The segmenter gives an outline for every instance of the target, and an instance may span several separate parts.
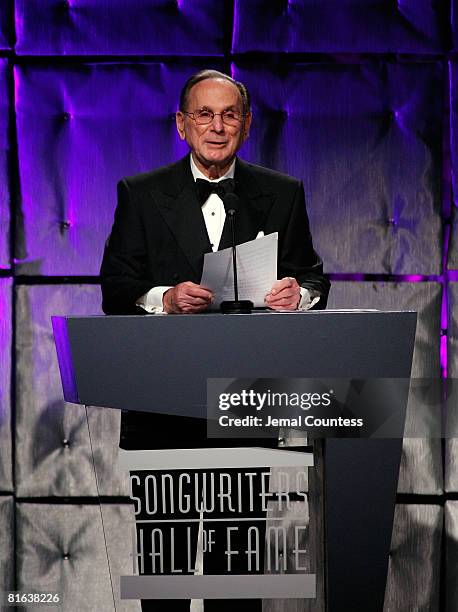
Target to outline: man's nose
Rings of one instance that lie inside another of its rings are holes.
[[[212,125],[212,127],[215,131],[220,132],[224,131],[224,124],[222,120],[221,114],[215,114],[213,118]]]

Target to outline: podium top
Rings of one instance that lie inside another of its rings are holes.
[[[299,312],[256,312],[252,315],[209,313],[186,315],[53,317],[52,321],[65,399],[70,402],[124,409],[204,417],[206,405],[207,378],[381,378],[408,378],[410,374],[417,317],[416,312],[386,311],[324,311]]]

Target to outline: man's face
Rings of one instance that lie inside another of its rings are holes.
[[[236,153],[247,137],[251,120],[251,113],[234,126],[223,123],[220,115],[216,115],[211,123],[204,125],[200,125],[191,117],[179,111],[176,115],[177,128],[181,139],[186,140],[198,165],[208,168],[212,166],[223,168],[230,165]],[[193,86],[189,93],[186,111],[193,112],[205,109],[220,113],[226,110],[231,110],[242,113],[242,99],[237,87],[228,81],[221,79],[206,79]]]

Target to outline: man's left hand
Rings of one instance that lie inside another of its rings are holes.
[[[270,292],[265,298],[265,302],[268,307],[274,310],[295,310],[298,308],[301,298],[300,287],[295,278],[290,277],[286,277],[275,282]]]

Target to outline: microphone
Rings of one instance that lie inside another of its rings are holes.
[[[239,209],[240,199],[234,192],[229,192],[224,196],[223,200],[223,204],[227,215],[231,216],[235,216]]]
[[[239,300],[238,297],[237,260],[236,253],[235,228],[235,219],[239,209],[240,201],[239,197],[234,192],[227,192],[223,199],[223,203],[226,213],[229,218],[231,228],[232,246],[233,279],[234,291],[234,300],[227,300],[222,302],[220,306],[221,312],[225,314],[232,313],[241,313],[250,314],[255,305],[249,300]]]

